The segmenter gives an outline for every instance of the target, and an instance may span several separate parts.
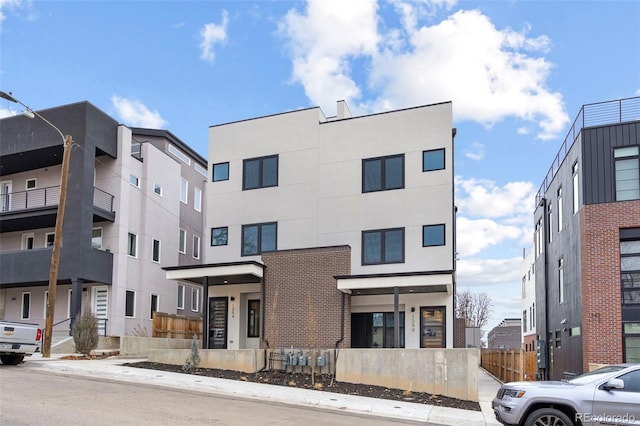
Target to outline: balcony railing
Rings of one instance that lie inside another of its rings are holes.
[[[41,188],[23,191],[0,194],[0,212],[14,212],[33,209],[57,206],[59,202],[60,190],[58,185],[53,187]],[[93,202],[94,206],[113,213],[114,196],[98,188],[94,188],[94,198]]]
[[[601,102],[583,105],[579,112],[561,146],[559,151],[553,161],[551,167],[546,176],[536,195],[536,206],[538,206],[548,188],[573,144],[583,128],[640,120],[640,97],[634,97],[617,100]]]

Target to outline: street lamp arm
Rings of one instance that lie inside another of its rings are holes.
[[[42,115],[35,111],[27,105],[22,102],[14,97],[13,97],[11,93],[7,94],[6,92],[0,91],[0,97],[7,100],[11,102],[17,103],[21,105],[25,108],[25,113],[32,115],[37,116],[54,129],[55,129],[62,139],[64,144],[66,139],[60,129],[59,129],[48,120],[42,116]]]

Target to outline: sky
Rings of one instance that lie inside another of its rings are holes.
[[[46,1],[0,0],[0,88],[36,110],[87,100],[126,126],[167,129],[206,158],[208,154],[208,128],[213,125],[320,105],[326,116],[336,115],[336,100],[345,100],[355,116],[452,100],[456,135],[454,146],[455,201],[457,208],[457,289],[488,293],[495,306],[485,332],[505,318],[520,317],[522,251],[532,246],[534,197],[572,123],[584,104],[640,96],[640,0],[563,1],[349,0],[287,1]],[[19,105],[1,100],[0,117],[22,113]]]

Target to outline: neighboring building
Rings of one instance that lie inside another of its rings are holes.
[[[640,97],[583,105],[537,195],[534,218],[536,310],[536,329],[543,350],[541,376],[556,379],[562,379],[565,372],[577,374],[588,371],[590,363],[640,362],[640,166]]]
[[[536,333],[536,309],[535,274],[534,251],[530,250],[527,252],[523,251],[523,258],[520,269],[522,280],[522,299],[521,303],[522,311],[522,347],[526,353],[536,351],[537,346]]]
[[[495,349],[518,350],[521,348],[521,328],[522,326],[520,318],[506,318],[497,326],[490,330],[487,336],[487,349]]]
[[[202,284],[208,311],[204,347],[232,349],[278,347],[440,348],[454,346],[453,296],[455,291],[455,225],[453,195],[453,150],[452,107],[450,102],[352,118],[345,102],[339,101],[337,117],[326,117],[318,107],[212,126],[210,132],[211,182],[207,184],[208,209],[205,228],[211,233],[206,247],[206,266],[167,268],[167,278]]]
[[[189,265],[201,263],[205,198],[206,160],[169,132],[162,130],[134,129],[121,125],[87,101],[39,111],[41,115],[74,139],[71,153],[68,190],[55,306],[54,331],[69,330],[71,320],[84,309],[91,309],[99,320],[100,332],[112,336],[146,333],[151,336],[151,317],[154,311],[201,316],[200,288],[195,286],[185,287],[181,298],[175,282],[166,280],[162,265]],[[0,202],[0,318],[44,325],[53,239],[59,196],[63,145],[59,134],[42,120],[15,116],[0,120]],[[191,296],[192,287],[198,296]]]

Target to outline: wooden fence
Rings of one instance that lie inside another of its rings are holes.
[[[198,339],[202,339],[202,319],[198,318],[188,317],[158,312],[155,312],[153,318],[153,326],[152,337],[191,339],[195,333]]]
[[[481,366],[497,378],[503,382],[508,382],[530,380],[535,380],[536,374],[536,352],[527,352],[521,350],[481,349]]]

